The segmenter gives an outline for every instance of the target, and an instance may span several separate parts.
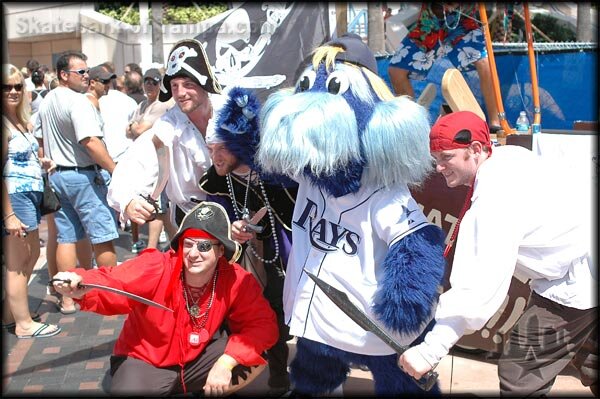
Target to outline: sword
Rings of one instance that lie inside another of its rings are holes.
[[[156,307],[168,311],[173,312],[173,310],[156,302],[137,295],[132,293],[111,287],[98,284],[93,284],[91,283],[87,284],[79,283],[77,287],[81,289],[88,288],[95,288],[125,296],[139,302],[147,305]],[[48,285],[53,285],[54,282],[61,282],[69,284],[71,283],[71,279],[52,279],[48,281]]]
[[[259,209],[252,218],[249,218],[249,216],[244,217],[244,220],[248,223],[245,227],[250,229],[258,233],[262,233],[265,227],[256,225],[265,215],[267,211],[267,210],[266,206]]]
[[[378,337],[400,355],[407,350],[410,346],[404,346],[399,343],[384,330],[380,327],[372,319],[353,303],[348,298],[347,294],[335,288],[304,269],[304,271],[326,295],[334,304],[363,329],[374,334]],[[438,373],[431,370],[425,374],[418,380],[413,377],[413,379],[422,390],[429,391],[437,381]]]
[[[155,148],[158,161],[158,177],[153,192],[149,195],[139,195],[156,208],[154,215],[149,221],[154,220],[159,212],[158,200],[168,181],[169,175],[169,149],[157,136],[153,136],[152,141]]]

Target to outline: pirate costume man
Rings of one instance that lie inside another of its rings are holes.
[[[113,173],[108,195],[109,205],[120,212],[122,224],[130,219],[140,225],[155,217],[155,209],[152,202],[158,198],[150,195],[157,184],[157,176],[166,176],[165,189],[168,198],[175,206],[175,221],[179,224],[186,213],[200,202],[206,199],[206,194],[200,190],[197,183],[201,177],[211,165],[205,138],[213,127],[213,119],[224,100],[219,83],[214,75],[209,61],[201,43],[191,38],[176,43],[170,53],[165,67],[166,71],[160,84],[159,101],[164,102],[173,98],[176,105],[166,112],[147,133],[152,139],[134,142]],[[161,170],[161,164],[153,154],[161,147],[168,149],[168,165]],[[176,86],[175,94],[172,85]]]
[[[55,288],[64,295],[75,297],[82,310],[106,315],[123,314],[128,315],[111,357],[111,394],[170,395],[189,392],[202,392],[206,395],[226,395],[245,385],[264,369],[265,360],[261,354],[277,341],[277,331],[275,315],[262,295],[262,290],[252,275],[234,263],[240,252],[239,244],[231,239],[230,223],[223,207],[213,202],[202,202],[186,215],[179,230],[171,242],[171,249],[166,253],[150,249],[116,267],[105,267],[89,270],[79,268],[71,272],[61,272],[53,278]],[[170,308],[172,312],[133,301],[124,296],[98,289],[82,288],[80,284],[100,284],[138,295]]]
[[[232,222],[243,220],[248,223],[243,225],[247,232],[253,231],[255,235],[243,245],[243,253],[240,264],[255,275],[264,290],[264,294],[278,318],[279,332],[279,340],[267,353],[270,374],[269,383],[272,393],[285,393],[289,388],[290,383],[287,371],[289,328],[284,322],[282,296],[287,259],[291,248],[291,223],[297,188],[297,184],[286,179],[262,175],[253,160],[259,138],[258,114],[260,105],[252,92],[239,88],[231,88],[227,101],[217,116],[213,134],[207,137],[207,145],[224,145],[229,157],[235,157],[236,167],[224,174],[224,170],[218,170],[214,164],[218,162],[213,156],[213,165],[200,180],[200,188],[207,193],[209,200],[220,203],[227,209]]]

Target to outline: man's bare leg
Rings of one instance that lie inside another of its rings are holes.
[[[408,70],[398,68],[394,67],[388,67],[388,74],[394,91],[397,96],[402,95],[407,95],[414,98],[414,90],[411,84],[408,76],[409,72]]]

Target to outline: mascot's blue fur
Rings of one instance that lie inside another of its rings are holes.
[[[312,61],[301,76],[294,90],[282,90],[271,95],[260,111],[261,135],[256,161],[266,172],[286,175],[293,179],[303,178],[334,199],[353,196],[363,185],[389,190],[421,183],[433,169],[429,150],[429,120],[425,109],[406,97],[394,97],[384,82],[368,66],[376,65],[372,53],[351,34],[316,49]],[[444,233],[435,225],[427,225],[389,246],[371,309],[385,327],[404,336],[415,337],[422,333],[432,318],[445,265],[443,250]],[[372,356],[345,351],[323,343],[299,337],[296,356],[291,365],[291,378],[295,389],[299,394],[325,395],[343,383],[347,377],[350,363],[368,366],[373,373],[376,395],[439,395],[438,385],[426,393],[406,374],[398,368],[396,355]]]

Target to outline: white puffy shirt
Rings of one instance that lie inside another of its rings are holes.
[[[205,140],[200,132],[176,104],[154,123],[153,127],[141,135],[128,149],[113,172],[112,180],[109,186],[108,199],[109,205],[121,213],[121,223],[128,219],[124,213],[126,207],[132,199],[152,192],[158,173],[158,166],[156,152],[150,138],[155,135],[160,139],[169,150],[169,179],[166,186],[166,192],[169,199],[186,213],[198,204],[191,199],[206,200],[206,195],[199,187],[199,179],[212,164]],[[217,114],[223,103],[222,95],[209,95],[213,106],[213,116]],[[214,128],[214,117],[208,121],[207,136]]]

